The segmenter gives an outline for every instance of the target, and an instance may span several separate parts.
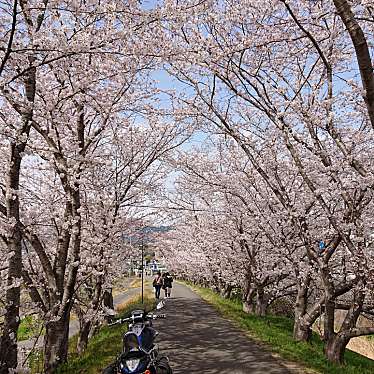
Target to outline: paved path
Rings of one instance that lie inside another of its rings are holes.
[[[160,351],[168,355],[174,374],[248,374],[257,374],[261,373],[272,374],[286,374],[290,372],[270,355],[247,337],[229,321],[219,316],[216,310],[205,302],[196,294],[188,288],[179,284],[174,284],[172,298],[166,301],[166,307],[161,311],[167,315],[166,320],[156,320],[155,327],[160,333],[158,339]]]
[[[124,303],[132,298],[136,295],[140,296],[141,294],[141,288],[139,287],[133,287],[135,288],[130,288],[125,291],[122,292],[113,297],[113,303],[115,308],[120,305]],[[79,321],[76,319],[70,321],[69,326],[69,338],[79,333]],[[150,287],[145,286],[146,290]]]

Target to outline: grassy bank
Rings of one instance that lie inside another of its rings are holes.
[[[325,359],[323,352],[323,343],[320,339],[317,334],[314,333],[310,343],[305,343],[295,342],[292,337],[293,324],[293,320],[285,317],[273,316],[259,317],[247,314],[243,312],[241,303],[237,300],[226,300],[211,290],[187,284],[205,300],[215,307],[222,315],[236,323],[239,327],[247,332],[249,336],[261,344],[265,344],[268,349],[282,358],[286,360],[295,362],[306,368],[305,372],[311,371],[326,374],[370,374],[374,373],[374,361],[369,359],[354,352],[347,350],[345,356],[345,364],[341,366],[330,363]]]
[[[43,329],[43,325],[42,321],[36,316],[30,315],[23,318],[22,317],[18,330],[17,337],[18,341],[28,340],[29,339],[44,333]]]
[[[126,329],[126,325],[105,326],[101,327],[98,333],[90,339],[87,349],[81,356],[76,353],[77,336],[72,337],[69,341],[69,355],[68,362],[57,369],[56,374],[99,374],[108,365],[113,362],[122,348],[122,336]],[[138,296],[122,306],[119,318],[128,316],[131,310],[138,309],[152,310],[155,306],[155,301],[147,296],[142,305]],[[41,355],[36,351],[30,358],[31,373],[39,373],[43,364]]]

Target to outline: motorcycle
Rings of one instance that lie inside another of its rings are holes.
[[[117,358],[116,362],[105,369],[102,374],[172,374],[172,370],[170,367],[168,358],[164,355],[160,355],[154,343],[156,337],[158,333],[152,326],[152,321],[159,318],[165,318],[165,314],[159,314],[147,313],[143,310],[133,310],[129,318],[120,319],[108,325],[111,326],[124,323],[128,323],[128,330],[123,336],[123,351]],[[160,309],[165,305],[161,302],[157,305],[156,309]]]

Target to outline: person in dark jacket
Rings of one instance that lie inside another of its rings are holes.
[[[163,288],[165,292],[165,298],[170,298],[171,296],[171,292],[173,280],[172,276],[167,272],[164,276],[163,279]]]

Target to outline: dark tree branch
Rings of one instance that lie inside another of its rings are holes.
[[[366,104],[370,121],[373,128],[374,128],[374,73],[369,48],[363,31],[356,19],[347,0],[334,0],[334,2],[337,12],[342,20],[348,31],[355,49],[364,91],[363,97]]]

